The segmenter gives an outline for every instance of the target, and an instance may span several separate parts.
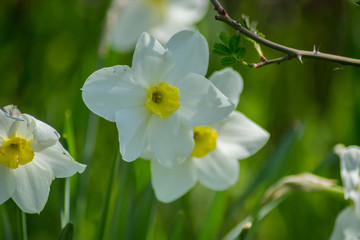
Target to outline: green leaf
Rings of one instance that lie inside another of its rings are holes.
[[[231,230],[227,235],[223,237],[223,240],[242,239],[241,237],[244,237],[244,233],[242,232],[246,231],[245,235],[248,235],[248,230],[251,230],[251,228],[255,228],[255,225],[259,222],[270,212],[281,203],[289,196],[285,195],[275,200],[270,202],[263,206],[259,208],[255,209],[253,213],[247,217],[232,229]],[[251,239],[251,237],[248,238]]]
[[[356,2],[354,3],[360,6],[360,1],[358,1]]]
[[[212,51],[216,54],[217,54],[221,56],[226,56],[231,55],[231,52],[229,48],[224,45],[220,43],[215,43],[213,47],[215,49]]]
[[[216,194],[209,209],[206,217],[204,218],[203,223],[202,230],[201,228],[200,234],[197,239],[202,240],[213,239],[215,235],[216,237],[218,234],[220,228],[221,230],[221,228],[225,215],[227,203],[227,196],[224,191],[216,193]]]
[[[234,34],[236,35],[231,36],[231,38],[229,40],[229,48],[231,52],[232,53],[236,53],[237,49],[240,47],[241,41],[240,42],[241,38],[240,35]]]
[[[242,14],[241,18],[242,16],[242,21],[245,28],[250,29],[250,25],[251,25],[249,16]]]
[[[219,38],[223,44],[227,46],[229,45],[229,41],[230,37],[228,33],[226,32],[220,32],[219,37]]]
[[[239,59],[245,58],[244,57],[246,52],[246,48],[242,47],[241,47],[236,51],[235,55],[236,53],[236,58]]]
[[[231,65],[235,63],[236,61],[237,60],[233,57],[223,57],[225,58],[221,59],[221,64],[226,66],[227,65]]]
[[[59,240],[71,240],[73,239],[74,229],[73,225],[72,223],[68,223],[62,230],[60,233]]]
[[[265,38],[265,35],[264,34],[260,32],[256,32],[257,35],[263,38]]]

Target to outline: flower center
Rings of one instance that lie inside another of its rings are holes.
[[[162,82],[152,86],[148,89],[148,93],[146,98],[145,105],[150,111],[156,114],[161,118],[165,118],[169,117],[172,113],[178,109],[180,105],[180,96],[179,91],[176,87],[172,86],[164,82]]]
[[[150,0],[151,3],[159,5],[163,5],[167,0]]]
[[[196,126],[198,127],[194,127],[193,131],[194,135],[194,139],[195,143],[191,156],[200,158],[205,156],[207,153],[216,149],[216,146],[217,132],[211,128],[207,126]]]
[[[0,148],[0,164],[1,164],[8,167],[12,169],[14,169],[18,168],[18,165],[24,165],[32,161],[34,157],[34,153],[33,149],[29,146],[29,141],[26,140],[22,138],[14,136],[4,141],[4,142]]]
[[[165,17],[166,13],[166,9],[167,1],[169,0],[144,0],[149,3],[150,7],[152,7],[160,18],[161,18]],[[130,0],[132,1],[134,0]]]

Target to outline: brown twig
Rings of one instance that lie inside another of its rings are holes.
[[[216,0],[210,0],[214,6],[215,10],[220,14],[215,16],[216,19],[224,22],[229,25],[236,30],[257,42],[268,47],[273,49],[287,54],[287,56],[281,58],[263,61],[259,63],[247,64],[251,67],[262,67],[262,66],[274,63],[278,63],[292,59],[296,58],[302,63],[302,58],[310,58],[314,59],[327,61],[334,62],[344,65],[360,66],[360,59],[356,59],[335,55],[323,53],[316,51],[310,51],[300,50],[282,45],[263,38],[252,32],[230,17],[220,3]]]

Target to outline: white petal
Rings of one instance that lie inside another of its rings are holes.
[[[10,198],[13,194],[15,190],[16,184],[16,179],[13,171],[9,168],[0,164],[0,204],[1,204]]]
[[[143,33],[140,37],[137,43],[134,54],[132,64],[132,75],[135,81],[141,83],[145,86],[150,86],[159,82],[164,81],[167,74],[174,65],[174,60],[170,52],[161,45],[158,41],[147,33]]]
[[[346,208],[338,215],[338,216],[336,220],[335,227],[330,238],[330,240],[359,240],[360,238],[360,215],[356,214],[355,209],[351,206]]]
[[[185,25],[171,19],[167,19],[169,20],[164,21],[160,24],[149,30],[152,36],[153,36],[162,43],[164,43],[168,42],[171,37],[178,32],[184,30],[189,30],[194,31],[195,29],[193,26],[189,25]]]
[[[160,20],[160,17],[155,8],[147,1],[131,0],[125,7],[118,12],[116,8],[113,14],[116,19],[111,19],[114,21],[111,26],[109,33],[110,35],[109,39],[111,44],[117,51],[121,51],[125,52],[129,51],[133,49],[136,43],[142,32],[146,31],[157,24]]]
[[[151,161],[151,169],[152,185],[154,189],[156,197],[159,201],[167,203],[175,200],[183,195],[192,188],[195,184],[197,180],[196,171],[195,167],[192,161],[187,160],[187,161],[173,169],[169,169],[164,167],[156,161]]]
[[[28,164],[21,166],[14,170],[17,184],[16,189],[12,197],[21,210],[27,213],[39,213],[44,207],[47,201],[49,193],[51,183],[54,178],[51,172],[46,171],[36,166],[33,162],[28,163]]]
[[[226,68],[222,70],[215,72],[210,76],[209,80],[226,96],[232,101],[236,107],[239,101],[239,96],[243,89],[243,80],[239,73],[231,68]]]
[[[55,177],[60,178],[69,177],[73,175],[77,172],[81,173],[85,170],[86,166],[75,161],[69,154],[62,146],[59,141],[55,143],[55,144],[49,147],[42,149],[37,149],[36,146],[34,148],[35,154],[33,162],[38,166],[47,171],[51,172]]]
[[[216,190],[225,190],[236,182],[238,178],[240,169],[239,164],[237,159],[230,158],[224,155],[220,151],[214,150],[205,156],[201,158],[192,158],[197,166],[198,177],[200,182],[204,185],[211,189]]]
[[[208,45],[205,38],[198,32],[185,30],[175,34],[165,45],[165,48],[168,48],[172,54],[175,60],[175,65],[173,69],[169,72],[168,79],[170,79],[170,83],[180,81],[184,78],[191,73],[196,73],[202,76],[206,74],[208,65],[209,57],[209,52]]]
[[[186,25],[194,24],[196,22],[200,20],[204,16],[208,9],[208,7],[209,1],[205,0],[169,0],[167,6],[167,19],[179,23]]]
[[[360,194],[358,191],[360,184],[360,178],[359,174],[360,168],[360,148],[357,146],[350,146],[341,151],[340,155],[341,173],[344,189],[345,199],[351,198],[354,201],[356,208],[357,213],[360,215]]]
[[[10,137],[16,136],[19,137],[29,140],[33,139],[33,134],[35,127],[35,121],[32,119],[27,118],[26,115],[22,114],[17,118],[11,117],[9,118],[12,120],[12,124],[10,128],[8,129],[7,136]]]
[[[184,162],[189,156],[192,150],[194,145],[193,134],[192,128],[191,128],[180,123],[178,118],[174,112],[170,117],[163,119],[154,114],[151,119],[149,127],[149,143],[152,149],[155,153],[158,159],[163,166],[168,168],[172,168]]]
[[[139,107],[135,108],[122,109],[116,112],[116,124],[119,132],[120,150],[122,156],[125,161],[132,161],[137,159],[143,152],[148,144],[147,135],[147,130],[151,115],[152,115],[150,111],[144,107]]]
[[[33,133],[33,137],[36,141],[40,143],[49,141],[53,143],[53,144],[60,139],[60,135],[54,128],[47,124],[41,121],[30,115],[26,114],[22,114],[23,117],[29,121],[33,120],[35,124],[35,127]]]
[[[0,110],[0,136],[4,138],[7,138],[12,136],[8,136],[8,133],[13,124],[16,120],[12,118],[6,113],[1,109]]]
[[[204,125],[208,125],[218,121],[222,119],[228,115],[233,111],[235,107],[226,96],[219,91],[210,81],[203,77],[197,74],[190,74],[184,79],[178,87],[180,92],[180,106],[178,111],[179,115],[185,123],[191,126]]]
[[[245,158],[255,153],[265,145],[269,138],[269,133],[253,122],[241,113],[235,111],[226,119],[211,126],[218,132],[217,146],[217,150],[218,149],[227,156],[237,159]]]
[[[130,68],[127,66],[119,66],[121,65],[107,68],[103,68],[93,73],[86,81],[82,89],[82,95],[84,102],[89,109],[96,114],[110,121],[115,122],[115,113],[118,109],[143,105],[145,100],[146,93],[146,89],[139,85],[134,83],[131,79]]]

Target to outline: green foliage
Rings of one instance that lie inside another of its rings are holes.
[[[356,2],[354,3],[360,6],[360,1],[358,1]]]
[[[243,14],[242,16],[241,23],[243,26],[252,32],[263,38],[265,38],[265,35],[257,30],[257,25],[258,23],[254,21],[250,21],[250,20],[249,16]]]
[[[225,57],[221,59],[221,64],[225,66],[234,64],[235,62],[236,64],[236,58],[232,57]]]
[[[73,239],[74,229],[73,225],[72,223],[68,223],[62,230],[59,237],[59,240],[71,240]]]
[[[228,47],[224,45],[219,43],[215,43],[214,46],[214,51],[213,49],[214,53],[215,53],[221,56],[226,56],[231,55],[231,52],[229,48]]]
[[[252,65],[244,61],[246,50],[242,45],[242,38],[239,34],[235,34],[231,36],[225,32],[221,32],[218,37],[222,43],[215,43],[213,46],[213,52],[218,55],[223,57],[220,62],[224,66],[233,65],[231,64],[238,63],[249,66]],[[242,14],[241,24],[246,28],[264,39],[265,35],[260,32],[256,29],[258,23],[254,22],[251,22],[248,16]],[[250,38],[246,36],[242,37],[253,44],[253,46],[260,57],[260,59],[264,57],[261,47],[257,42]]]
[[[242,15],[242,17],[241,21],[242,25],[250,31],[254,33],[260,37],[265,38],[265,35],[257,30],[257,22],[253,21],[250,21],[250,19],[248,16],[244,15]],[[260,57],[264,56],[261,47],[257,42],[250,38],[245,36],[244,39],[252,43],[255,49]]]
[[[218,55],[223,57],[221,60],[221,64],[225,66],[231,65],[237,62],[242,63],[242,59],[244,58],[246,50],[243,46],[242,48],[241,36],[239,34],[235,34],[231,36],[227,33],[225,32],[221,32],[218,36],[221,42],[222,43],[215,43],[213,46],[213,52]]]

